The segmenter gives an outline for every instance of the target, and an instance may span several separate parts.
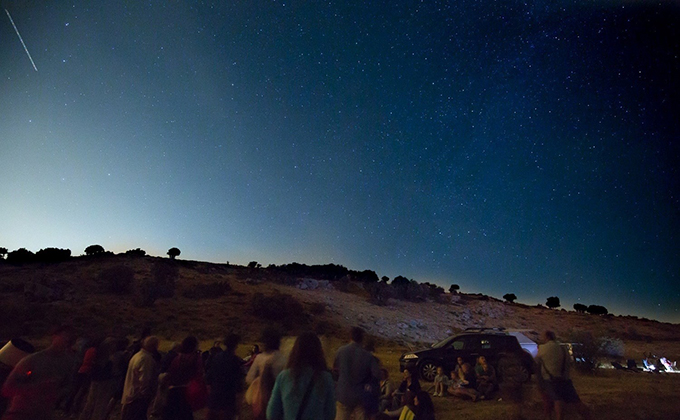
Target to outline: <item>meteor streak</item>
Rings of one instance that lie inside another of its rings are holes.
[[[14,29],[17,34],[24,49],[27,54],[30,61],[35,71],[37,72],[38,70],[20,34],[8,10],[6,8],[5,11]]]

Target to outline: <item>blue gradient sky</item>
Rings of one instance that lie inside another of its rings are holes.
[[[361,2],[103,2],[5,1],[1,5],[9,10],[39,70],[35,72],[8,19],[0,19],[0,246],[36,250],[51,246],[71,249],[77,255],[94,242],[116,252],[139,247],[156,256],[179,246],[182,258],[215,262],[337,264],[393,277],[399,275],[496,296],[514,292],[520,302],[534,304],[556,295],[569,310],[575,302],[604,305],[611,311],[680,323],[679,177],[680,8],[672,2],[461,1],[365,5]]]

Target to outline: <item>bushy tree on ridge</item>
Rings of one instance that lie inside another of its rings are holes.
[[[174,259],[181,254],[181,252],[178,248],[174,247],[172,247],[167,251],[167,255],[171,258],[169,259]]]
[[[94,244],[89,246],[84,250],[85,254],[89,256],[92,255],[100,254],[105,252],[105,250],[102,245]]]
[[[579,303],[577,303],[573,305],[574,310],[579,313],[584,313],[587,311],[588,307],[586,305]]]
[[[547,298],[546,303],[546,305],[547,307],[552,309],[557,308],[561,306],[560,303],[559,297],[555,296],[554,296]]]

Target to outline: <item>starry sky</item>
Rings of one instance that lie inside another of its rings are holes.
[[[360,1],[91,1],[3,0],[35,63],[36,72],[4,10],[0,16],[0,245],[9,249],[63,247],[78,255],[91,243],[119,252],[139,247],[156,256],[176,246],[184,259],[245,264],[334,263],[392,278],[398,275],[494,296],[515,293],[523,304],[545,303],[547,296],[558,296],[567,310],[575,303],[604,305],[611,312],[680,323],[680,123],[680,2],[633,1],[489,0],[368,2]]]

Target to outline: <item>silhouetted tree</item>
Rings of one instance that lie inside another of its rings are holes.
[[[353,277],[358,281],[365,283],[371,283],[378,282],[378,277],[377,275],[374,271],[370,270],[366,270],[357,273],[353,273]]]
[[[49,263],[53,263],[60,262],[68,260],[71,256],[71,249],[50,248],[46,248],[38,251],[35,255],[35,260],[41,262]]]
[[[547,298],[546,302],[546,306],[549,308],[553,308],[552,309],[560,307],[560,301],[558,297],[555,296]]]
[[[510,303],[514,303],[514,302],[517,298],[518,297],[514,294],[510,293],[503,295],[503,299]]]
[[[0,248],[0,259],[4,259],[8,251],[7,248],[1,247]]]
[[[430,297],[436,300],[439,296],[445,293],[445,292],[444,288],[438,285],[427,282],[426,282],[421,285],[424,287],[426,287]]]
[[[169,259],[174,259],[178,256],[179,256],[181,252],[178,248],[174,247],[168,250],[167,255],[171,258]]]
[[[457,284],[452,284],[449,289],[449,292],[452,293],[457,293],[460,288],[461,287]]]
[[[420,285],[417,281],[411,279],[406,289],[405,298],[411,301],[424,301],[427,297],[429,293],[428,289],[429,289],[427,285]]]
[[[12,251],[7,254],[7,262],[13,264],[20,264],[31,263],[35,261],[35,254],[31,251],[24,248],[21,248],[16,250]]]
[[[355,280],[359,280],[362,276],[361,272],[348,270],[346,267],[334,264],[318,265],[313,265],[309,266],[295,262],[290,264],[286,264],[276,267],[276,271],[289,277],[301,278],[305,278],[305,277],[323,280],[337,281],[349,275]]]
[[[584,313],[586,312],[588,308],[586,305],[578,303],[577,303],[573,305],[573,309],[577,312],[580,313]]]
[[[129,250],[125,252],[125,255],[136,257],[142,257],[146,256],[146,251],[143,250],[139,248],[134,249],[130,250]]]
[[[407,293],[407,289],[410,283],[410,282],[406,277],[399,275],[392,280],[390,284],[394,291],[395,297],[402,299],[406,299]]]
[[[389,277],[387,276],[382,276],[381,278],[381,282],[384,283],[388,283],[389,279]]]
[[[587,309],[586,308],[587,312],[593,315],[606,315],[608,314],[608,310],[604,307],[599,305],[590,305]]]
[[[366,285],[366,289],[370,295],[370,302],[377,305],[381,306],[386,304],[389,298],[393,297],[394,291],[392,287],[385,282],[380,282],[376,283],[370,283]]]
[[[391,285],[395,287],[402,287],[407,286],[410,282],[407,278],[400,275],[399,275],[392,280]]]
[[[253,269],[257,267],[258,267],[259,264],[255,261],[251,261],[248,265],[247,267]]]
[[[105,252],[105,249],[100,245],[96,244],[88,246],[85,250],[85,254],[89,256],[92,255],[100,254]]]

